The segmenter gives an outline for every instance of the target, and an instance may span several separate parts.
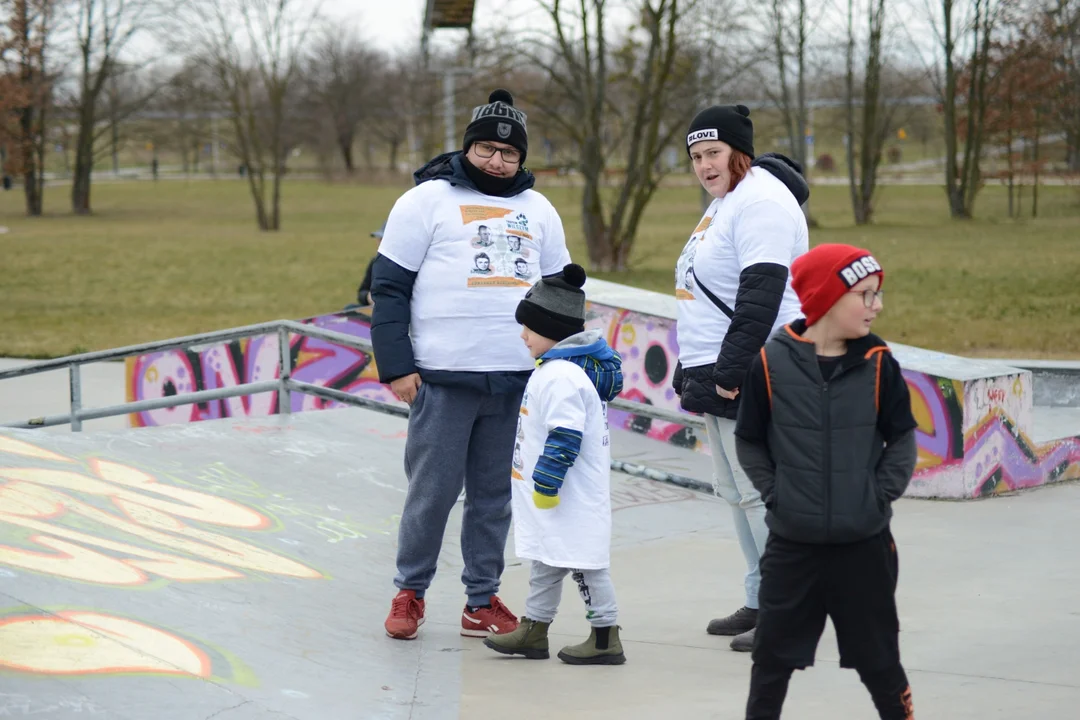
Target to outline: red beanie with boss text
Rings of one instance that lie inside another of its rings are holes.
[[[880,275],[882,285],[884,281],[884,269],[868,250],[842,244],[821,244],[795,259],[792,265],[792,286],[799,298],[808,327],[817,322],[855,285],[870,275]]]

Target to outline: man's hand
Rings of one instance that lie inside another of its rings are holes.
[[[733,390],[726,390],[717,385],[716,388],[716,392],[722,397],[729,400],[734,400],[739,393],[739,389],[737,388]]]
[[[419,373],[413,373],[391,381],[391,388],[397,397],[411,406],[415,399],[421,384],[421,379]]]

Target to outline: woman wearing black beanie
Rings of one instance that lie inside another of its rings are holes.
[[[687,150],[699,181],[713,199],[682,252],[676,267],[679,360],[673,383],[684,410],[704,414],[714,467],[716,492],[731,505],[737,537],[747,564],[744,606],[731,615],[709,622],[708,633],[735,637],[730,647],[740,651],[751,651],[757,619],[760,558],[766,543],[765,504],[736,460],[734,431],[740,385],[751,363],[771,333],[799,316],[799,301],[791,287],[788,270],[794,258],[808,250],[808,228],[800,206],[810,195],[799,164],[773,153],[754,159],[753,128],[749,109],[742,105],[717,105],[699,112],[688,129]]]

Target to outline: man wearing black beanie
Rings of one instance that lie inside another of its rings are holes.
[[[425,615],[425,592],[434,577],[448,517],[464,484],[466,500],[462,523],[463,582],[467,598],[461,621],[461,635],[477,637],[515,630],[519,620],[497,597],[510,521],[510,476],[519,406],[534,363],[520,339],[514,311],[529,289],[542,278],[556,275],[571,262],[560,217],[548,200],[532,189],[535,179],[523,166],[528,151],[527,118],[507,90],[496,90],[472,114],[459,151],[438,156],[414,174],[416,186],[399,198],[388,219],[373,269],[371,337],[380,379],[411,407],[404,464],[409,486],[400,523],[395,584],[399,590],[383,627],[391,638],[414,639]],[[484,268],[477,272],[478,247],[482,249]]]

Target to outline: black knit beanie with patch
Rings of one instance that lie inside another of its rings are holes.
[[[481,141],[494,141],[508,144],[521,152],[521,163],[523,167],[528,148],[528,142],[526,125],[527,115],[514,107],[514,99],[511,93],[503,89],[497,89],[490,94],[488,104],[474,108],[471,120],[465,131],[462,150],[467,153],[474,142]]]
[[[725,142],[734,149],[743,152],[751,158],[755,157],[753,142],[753,124],[750,118],[750,110],[744,105],[717,105],[705,109],[698,113],[690,124],[687,137],[687,153],[692,145],[698,142],[710,140]]]

